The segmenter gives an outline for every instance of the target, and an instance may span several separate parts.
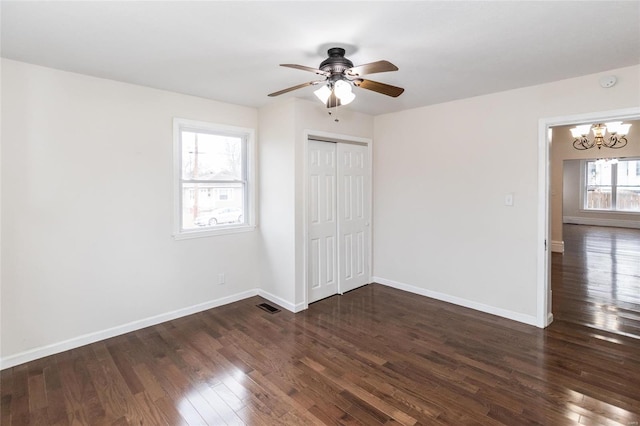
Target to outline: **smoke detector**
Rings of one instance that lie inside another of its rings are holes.
[[[603,88],[608,88],[612,87],[616,84],[617,80],[616,76],[610,75],[612,76],[604,76],[599,79],[600,86]]]

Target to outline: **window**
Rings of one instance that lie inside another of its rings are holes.
[[[610,160],[589,160],[585,162],[584,210],[596,210],[630,212],[640,212],[640,159],[612,159]]]
[[[253,229],[252,211],[253,203],[253,188],[252,175],[254,130],[232,127],[181,119],[174,119],[175,206],[174,233],[175,238],[196,237],[244,231]]]

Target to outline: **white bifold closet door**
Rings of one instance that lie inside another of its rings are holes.
[[[370,254],[369,250],[370,230],[370,165],[367,145],[324,142],[310,140],[308,150],[308,187],[309,201],[308,205],[307,260],[308,303],[313,302],[337,293],[343,293],[368,283],[370,274]]]
[[[370,164],[368,156],[368,146],[362,145],[339,143],[337,149],[338,164],[337,171],[338,186],[337,193],[338,230],[339,240],[338,245],[339,293],[343,293],[369,283],[370,269],[369,249],[370,231]]]

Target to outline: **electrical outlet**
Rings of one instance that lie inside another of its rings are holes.
[[[225,283],[225,275],[224,273],[220,273],[219,276],[219,285],[224,285]]]

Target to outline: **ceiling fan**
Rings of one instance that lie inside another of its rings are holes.
[[[321,85],[320,89],[315,91],[316,96],[330,108],[348,104],[356,97],[351,90],[352,86],[359,87],[393,97],[397,97],[404,92],[403,88],[398,87],[383,83],[361,78],[362,75],[399,70],[395,65],[385,60],[378,61],[358,66],[354,66],[352,62],[344,56],[346,51],[342,48],[335,47],[328,49],[328,58],[321,62],[319,69],[295,64],[279,64],[282,66],[312,72],[326,78],[297,85],[267,95],[273,97],[298,89],[310,86]]]

